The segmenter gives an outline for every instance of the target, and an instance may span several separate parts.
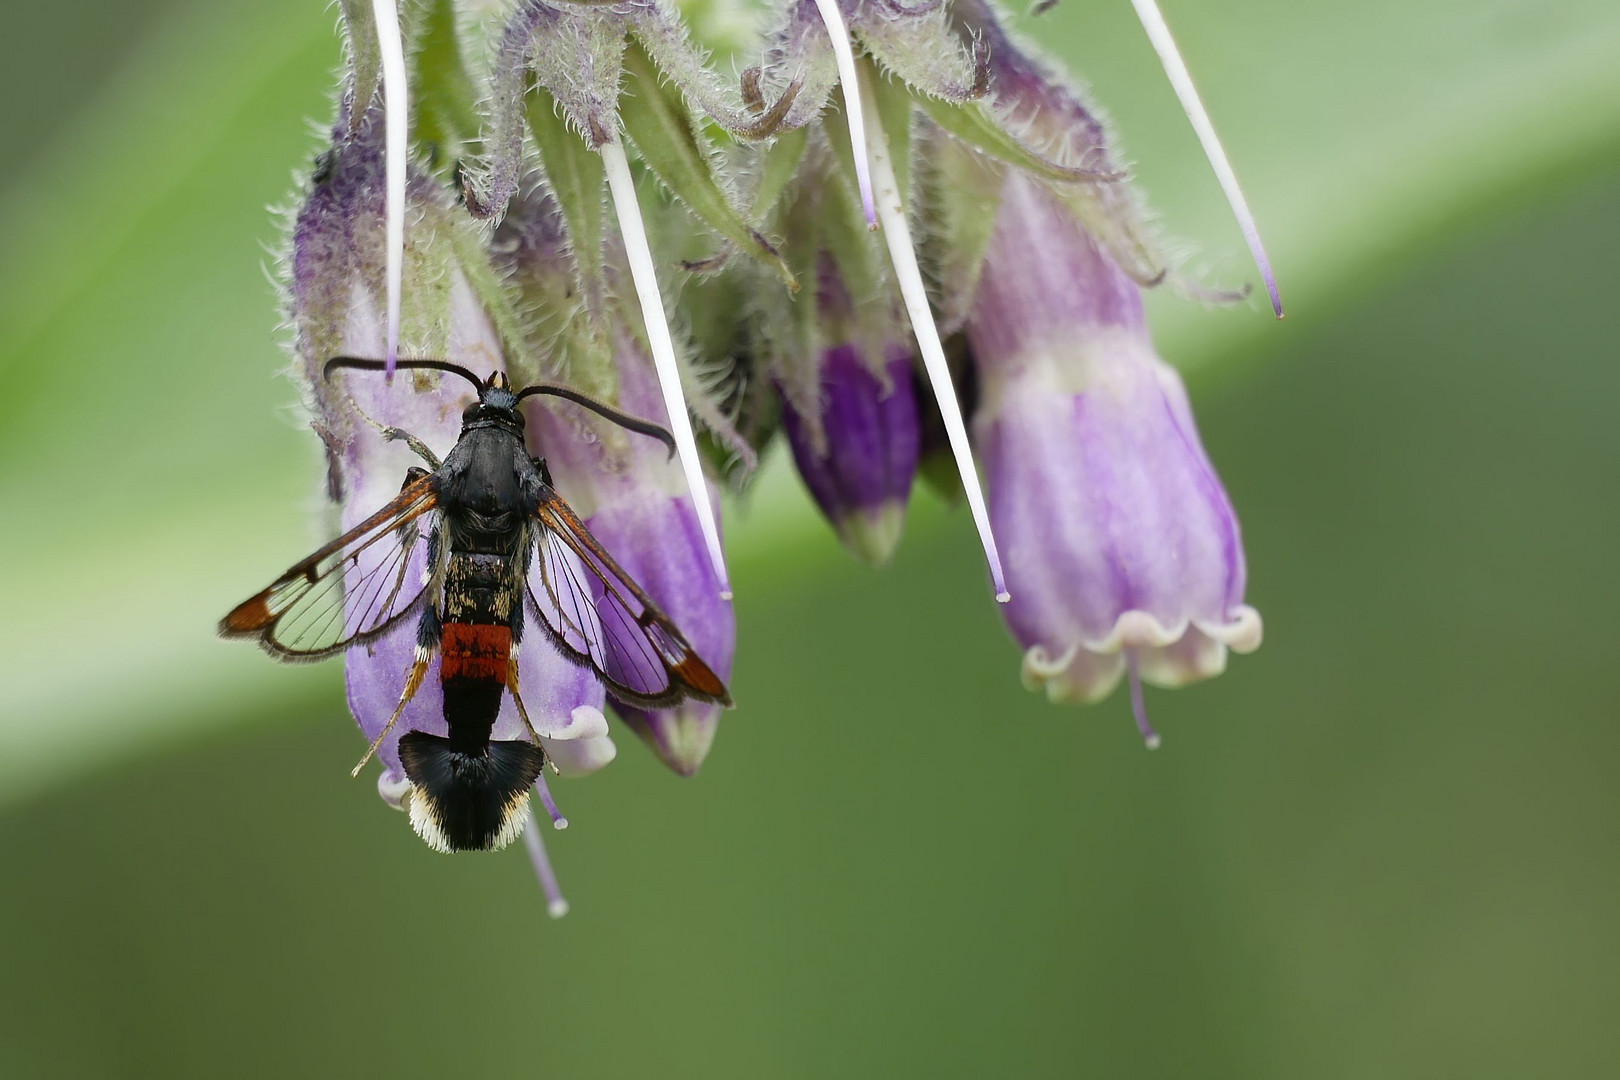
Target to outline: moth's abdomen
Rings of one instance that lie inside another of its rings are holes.
[[[508,624],[447,622],[442,625],[441,645],[441,678],[446,682],[461,679],[488,681],[504,684],[511,647],[511,630]]]
[[[443,622],[477,625],[510,625],[513,608],[518,598],[516,568],[515,561],[507,556],[453,551],[447,565],[444,589]]]

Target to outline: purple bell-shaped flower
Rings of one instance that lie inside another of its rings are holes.
[[[1200,441],[1181,379],[1153,350],[1137,286],[1042,182],[1009,171],[967,331],[982,390],[973,428],[987,471],[991,519],[1005,548],[1012,601],[1004,609],[1008,624],[1026,651],[1022,670],[1027,686],[1044,688],[1054,701],[1097,701],[1129,674],[1138,722],[1150,746],[1158,743],[1141,704],[1140,681],[1173,687],[1222,672],[1228,649],[1250,652],[1261,642],[1261,617],[1244,601],[1246,570],[1238,520]]]

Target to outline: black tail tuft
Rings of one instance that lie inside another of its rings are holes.
[[[504,847],[522,832],[529,793],[546,761],[541,747],[525,741],[490,741],[475,753],[453,748],[449,739],[412,730],[399,740],[401,763],[413,786],[408,807],[412,826],[425,842],[438,851],[492,850]]]

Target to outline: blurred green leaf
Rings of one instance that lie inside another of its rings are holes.
[[[281,379],[275,291],[269,279],[279,232],[263,207],[281,203],[315,148],[306,120],[325,117],[339,53],[332,13],[304,0],[230,0],[165,8],[86,112],[71,117],[14,181],[0,208],[0,365],[7,391],[0,403],[0,440],[11,464],[0,484],[0,589],[9,609],[0,636],[6,706],[0,716],[0,799],[13,799],[180,734],[263,714],[336,691],[337,666],[290,670],[212,639],[217,615],[284,567],[320,536],[318,444],[296,418],[294,387]],[[1154,303],[1159,342],[1175,362],[1198,365],[1273,349],[1460,222],[1481,219],[1495,202],[1613,151],[1620,131],[1620,9],[1609,1],[1302,4],[1263,0],[1207,5],[1170,0],[1167,11],[1269,240],[1291,317],[1281,329],[1250,307],[1214,313],[1161,296]],[[1065,7],[1027,25],[1095,83],[1169,228],[1205,250],[1214,282],[1248,278],[1242,245],[1147,45],[1123,3]],[[806,554],[830,558],[835,545],[780,467],[730,533],[737,563],[771,577],[811,576]]]

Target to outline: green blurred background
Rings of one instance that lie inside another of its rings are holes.
[[[741,644],[733,712],[700,778],[677,780],[628,735],[612,768],[557,790],[574,828],[547,836],[575,910],[551,923],[522,855],[437,857],[347,769],[362,745],[342,706],[339,665],[289,669],[211,639],[213,620],[317,537],[317,446],[289,407],[269,267],[291,172],[312,153],[338,53],[334,12],[308,0],[12,3],[0,81],[11,167],[0,200],[0,599],[0,1076],[1113,1077],[1606,1077],[1620,1074],[1620,889],[1619,566],[1620,398],[1620,13],[1610,2],[1165,3],[1274,249],[1290,319],[1155,300],[1162,351],[1186,368],[1207,444],[1242,514],[1267,645],[1214,682],[1148,700],[1166,745],[1144,753],[1122,697],[1085,711],[1057,710],[1021,690],[967,521],[921,496],[896,566],[878,574],[848,563],[783,473],[732,519]],[[1109,104],[1155,204],[1217,282],[1248,275],[1238,236],[1126,4],[1071,1],[1036,27]]]

